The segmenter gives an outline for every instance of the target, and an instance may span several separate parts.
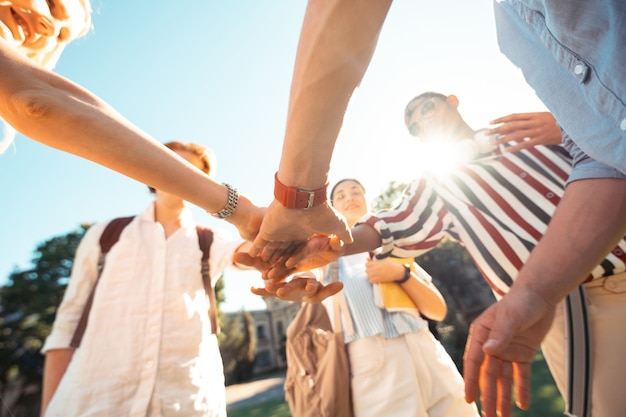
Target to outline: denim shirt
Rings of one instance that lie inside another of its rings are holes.
[[[574,169],[570,181],[585,178],[614,177],[626,179],[626,0],[495,0],[494,7],[499,45],[501,50],[523,73],[526,80],[556,118],[564,131],[564,144],[570,151],[574,159]]]

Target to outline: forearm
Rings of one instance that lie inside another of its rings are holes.
[[[374,228],[366,224],[358,224],[351,229],[351,231],[354,241],[350,244],[345,244],[342,256],[365,252],[370,252],[380,247],[382,241],[379,232]]]
[[[361,81],[373,54],[380,31],[392,0],[375,1],[365,0],[309,0],[298,47],[292,83],[285,136],[278,177],[284,184],[309,189],[316,189],[326,183],[331,157],[347,105],[354,90]]]
[[[219,211],[227,201],[227,188],[210,178],[128,121],[95,95],[66,79],[39,67],[28,60],[16,54],[0,42],[0,116],[21,133],[41,143],[95,162],[160,190],[176,194],[212,213]],[[243,197],[240,201],[239,213],[228,220],[239,227],[249,221],[252,213],[261,220],[255,206]]]
[[[54,394],[55,393],[60,382],[65,373],[74,353],[74,349],[53,349],[46,353],[45,358],[43,378],[42,397],[41,411],[40,415],[44,416],[48,405]]]
[[[416,305],[419,311],[430,319],[438,321],[442,321],[445,317],[447,313],[447,306],[443,297],[434,285],[421,279],[414,275],[413,277],[401,285],[406,292]]]
[[[626,230],[626,179],[588,179],[570,183],[554,215],[544,236],[531,254],[511,290],[512,294],[518,288],[540,294],[549,305],[554,305],[585,279],[593,268],[613,249]]]

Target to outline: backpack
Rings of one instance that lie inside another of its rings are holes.
[[[342,291],[333,296],[333,305],[334,331],[327,311],[323,304],[303,303],[296,316],[289,326],[286,333],[286,343],[287,369],[284,386],[285,397],[293,417],[353,417],[349,360],[344,340],[341,322],[342,315],[348,332],[353,333],[352,323]],[[338,266],[335,261],[331,266],[333,280],[336,280]]]
[[[76,329],[70,344],[71,347],[78,348],[80,344],[88,322],[88,318],[91,308],[96,288],[104,267],[106,256],[115,243],[117,242],[124,228],[133,220],[134,216],[116,218],[110,221],[105,228],[99,240],[100,250],[100,255],[98,260],[96,280],[84,307]],[[213,239],[213,233],[211,229],[197,224],[196,229],[198,236],[200,249],[202,250],[201,269],[203,283],[210,302],[208,314],[211,322],[212,333],[218,332],[215,291],[211,284],[211,280],[209,272],[209,259],[210,249]]]

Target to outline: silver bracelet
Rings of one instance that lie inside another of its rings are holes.
[[[216,213],[210,213],[215,217],[222,219],[226,219],[232,216],[238,204],[239,194],[236,188],[232,187],[230,184],[222,183],[227,187],[228,191],[228,195],[226,204],[221,210]]]

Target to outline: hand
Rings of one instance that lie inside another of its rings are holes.
[[[502,135],[494,144],[501,144],[509,142],[518,142],[518,144],[507,148],[505,152],[513,152],[539,145],[559,145],[562,141],[562,137],[560,129],[551,113],[547,112],[537,112],[533,113],[527,113],[513,114],[496,119],[490,122],[492,125],[501,124],[487,132],[487,134],[494,135]]]
[[[512,407],[512,387],[514,384],[517,406],[522,409],[528,409],[530,402],[530,366],[543,340],[551,325],[554,314],[554,307],[544,302],[538,295],[524,289],[517,289],[514,284],[509,293],[482,313],[471,325],[464,356],[464,375],[466,401],[471,402],[476,400],[480,391],[483,417],[507,417],[511,415]]]
[[[383,259],[374,261],[370,260],[366,263],[366,273],[370,282],[374,284],[389,282],[393,282],[400,279],[404,276],[405,270],[404,266],[402,264],[386,259]]]
[[[235,263],[254,268],[262,272],[263,279],[270,279],[275,283],[283,280],[294,273],[312,270],[328,264],[344,255],[344,247],[343,242],[336,237],[332,236],[313,236],[307,241],[294,253],[288,257],[280,257],[277,262],[273,263],[268,262],[257,256],[253,256],[248,253],[240,252],[233,254],[233,260]]]
[[[308,210],[288,209],[278,202],[273,200],[265,214],[259,233],[254,241],[250,252],[251,256],[260,256],[264,261],[274,264],[284,257],[297,250],[300,245],[315,234],[335,235],[344,242],[352,243],[352,235],[344,217],[326,203],[322,205]]]
[[[345,248],[343,242],[338,238],[334,236],[313,236],[295,253],[285,260],[283,265],[277,265],[279,268],[272,267],[267,274],[268,278],[274,281],[283,279],[284,270],[292,270],[296,272],[307,271],[324,266],[344,255]]]
[[[240,196],[239,204],[234,215],[226,220],[235,226],[242,238],[248,241],[252,241],[257,236],[267,209],[266,207],[259,207],[254,204],[244,196]]]
[[[275,283],[267,282],[264,288],[252,288],[251,291],[255,294],[261,296],[272,296],[283,300],[301,302],[318,303],[340,291],[343,287],[343,284],[339,282],[332,282],[325,286],[314,278],[296,276],[291,281],[284,283]]]
[[[262,273],[262,278],[266,280],[269,279],[268,272],[272,270],[272,276],[276,282],[286,278],[295,272],[295,268],[288,268],[284,266],[284,262],[278,262],[274,264],[271,264],[256,256],[252,256],[247,252],[237,252],[233,254],[233,262],[239,265],[244,265],[248,267],[256,269]]]

